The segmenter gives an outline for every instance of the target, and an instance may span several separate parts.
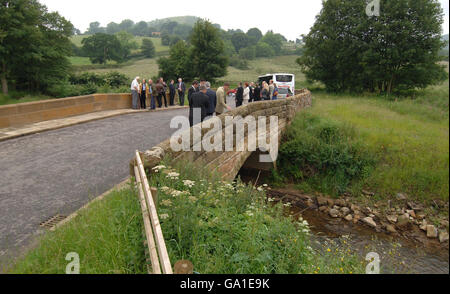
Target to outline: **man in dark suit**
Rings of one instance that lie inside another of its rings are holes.
[[[177,88],[178,90],[179,100],[180,106],[184,106],[185,100],[186,87],[184,83],[180,77],[178,80]]]
[[[200,86],[199,92],[196,92],[192,94],[191,99],[191,103],[192,107],[190,109],[189,119],[191,128],[194,124],[195,124],[199,123],[204,121],[204,120],[207,116],[208,110],[210,106],[209,98],[207,94],[207,90],[206,86]],[[197,110],[195,109],[200,109],[201,117],[195,117],[194,119],[194,110]]]
[[[242,86],[242,82],[241,84],[240,82],[236,92],[236,108],[240,107],[241,105],[242,107],[243,101],[243,96],[244,90]]]
[[[174,80],[171,80],[170,84],[169,85],[169,90],[170,102],[170,106],[174,106],[174,102],[176,91],[175,87]]]
[[[188,91],[188,100],[190,108],[192,108],[192,95],[197,92],[198,92],[198,81],[195,80],[192,85]]]
[[[217,96],[215,91],[211,90],[211,86],[209,82],[206,82],[206,86],[207,90],[206,94],[209,98],[209,102],[210,102],[209,108],[207,112],[207,116],[212,116],[214,115],[217,103]]]

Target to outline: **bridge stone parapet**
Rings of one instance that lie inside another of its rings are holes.
[[[92,95],[55,99],[51,99],[32,102],[0,106],[0,128],[18,127],[34,123],[90,113],[95,112],[108,110],[125,109],[131,108],[131,94],[92,94]]]
[[[164,156],[168,156],[175,161],[185,160],[205,166],[212,171],[219,172],[223,180],[231,180],[235,178],[241,168],[254,152],[259,153],[259,150],[250,152],[248,148],[239,149],[236,140],[233,142],[234,146],[233,151],[194,151],[196,146],[204,141],[213,138],[216,134],[221,132],[221,138],[225,138],[226,132],[226,116],[247,118],[249,116],[254,117],[257,122],[259,117],[265,117],[276,116],[278,119],[278,133],[269,132],[270,124],[267,125],[267,135],[276,138],[280,140],[283,133],[295,117],[296,113],[312,105],[312,96],[310,90],[304,89],[296,92],[296,96],[281,100],[255,102],[238,108],[217,117],[221,122],[221,129],[207,128],[201,128],[201,124],[195,126],[186,131],[192,139],[189,143],[189,151],[174,151],[172,147],[170,138],[149,150],[140,153],[142,160],[147,171],[151,172],[152,168],[159,165]],[[254,136],[249,136],[248,126],[244,128],[244,145],[248,146],[250,142],[259,136],[259,133]],[[130,163],[130,174],[134,173],[135,158]],[[235,139],[236,137],[237,127],[234,124],[232,132]],[[194,132],[201,133],[201,136],[195,136]],[[181,135],[179,141],[181,144]],[[226,150],[224,147],[220,150]],[[197,131],[193,130],[198,127]]]

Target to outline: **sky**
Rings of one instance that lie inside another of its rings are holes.
[[[281,2],[270,0],[229,0],[225,1],[209,0],[180,0],[160,1],[150,0],[146,1],[132,0],[39,0],[39,2],[47,6],[50,11],[56,11],[72,22],[74,26],[84,33],[91,22],[98,21],[104,26],[113,21],[119,23],[125,19],[130,19],[135,22],[148,21],[169,17],[190,15],[208,19],[212,22],[220,24],[223,29],[241,29],[245,32],[252,27],[257,27],[264,33],[269,30],[283,34],[288,40],[294,40],[303,34],[307,34],[314,23],[316,15],[320,12],[322,5],[322,0],[285,0]],[[440,0],[445,15],[443,29],[444,34],[449,34],[449,0]],[[389,0],[381,0],[381,10],[383,1]]]

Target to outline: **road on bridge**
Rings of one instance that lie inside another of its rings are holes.
[[[69,215],[97,196],[107,191],[128,177],[129,173],[128,163],[132,159],[135,150],[146,150],[169,138],[176,130],[169,128],[170,121],[174,116],[181,115],[188,116],[188,110],[181,109],[157,112],[129,114],[86,123],[61,129],[0,142],[0,264],[16,256],[33,241],[40,230],[39,224],[56,214]]]

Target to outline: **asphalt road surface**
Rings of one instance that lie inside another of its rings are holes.
[[[68,216],[97,196],[110,189],[128,177],[129,173],[128,163],[133,158],[135,150],[146,150],[169,138],[176,130],[169,128],[170,120],[177,115],[188,115],[187,109],[158,112],[129,114],[105,119],[0,142],[0,263],[10,261],[32,242],[40,231],[40,223],[57,214]]]

